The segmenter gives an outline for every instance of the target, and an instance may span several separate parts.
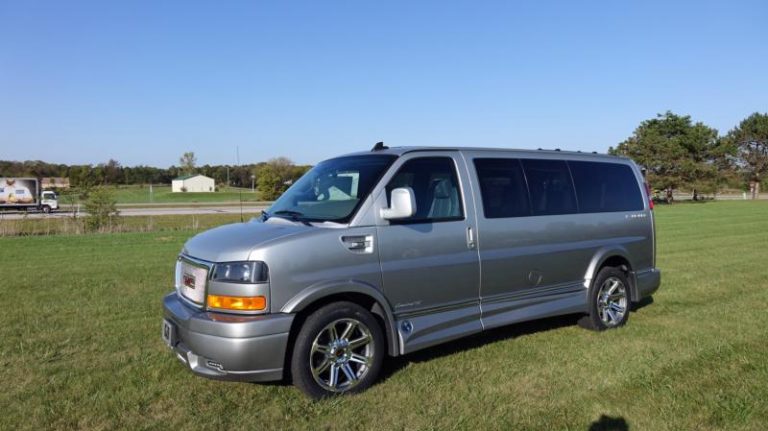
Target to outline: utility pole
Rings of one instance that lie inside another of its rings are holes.
[[[229,168],[228,164],[226,170],[227,179],[226,184],[227,182],[227,187],[231,186],[230,185],[230,179]]]
[[[253,175],[250,176],[252,181],[251,180],[252,184],[251,187],[251,191],[254,192],[254,187],[255,175],[251,174]]]

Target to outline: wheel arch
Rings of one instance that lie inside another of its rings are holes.
[[[297,315],[292,324],[289,339],[289,349],[291,349],[296,336],[307,317],[314,311],[327,304],[340,301],[347,301],[355,303],[369,310],[379,322],[384,330],[387,347],[387,351],[390,356],[396,356],[400,355],[394,317],[388,302],[379,289],[367,283],[355,281],[345,281],[343,282],[327,282],[311,286],[301,291],[285,304],[280,311],[286,313],[293,313]],[[285,355],[290,359],[290,352]]]
[[[598,250],[594,255],[588,266],[587,270],[585,274],[584,283],[585,288],[589,288],[600,270],[607,266],[616,267],[622,270],[625,274],[629,283],[630,293],[630,297],[633,302],[638,301],[638,295],[636,285],[635,275],[632,262],[629,253],[624,247],[615,246],[613,247],[605,247]]]

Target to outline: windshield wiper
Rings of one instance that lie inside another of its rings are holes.
[[[274,215],[287,215],[293,217],[302,217],[304,214],[302,212],[290,210],[279,210],[272,213]]]
[[[311,225],[307,220],[302,218],[305,215],[301,212],[292,210],[279,210],[274,212],[270,214],[279,216],[283,215],[288,216],[294,221],[298,221],[303,223],[306,225]]]

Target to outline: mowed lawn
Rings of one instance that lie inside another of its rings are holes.
[[[633,313],[626,328],[600,333],[589,332],[576,325],[576,317],[555,318],[504,328],[387,362],[384,378],[367,393],[312,403],[291,386],[216,382],[194,376],[186,370],[160,341],[161,297],[170,290],[175,255],[192,231],[11,238],[0,238],[0,292],[5,301],[0,321],[0,429],[337,429],[352,430],[385,429],[589,429],[593,423],[627,425],[630,430],[765,429],[768,423],[768,202],[712,203],[657,207],[658,265],[664,272],[662,286],[652,302]]]
[[[170,185],[154,185],[152,188],[152,194],[150,198],[150,190],[149,186],[124,185],[116,187],[109,187],[113,192],[117,203],[124,204],[167,203],[205,203],[238,202],[242,199],[243,202],[251,202],[260,201],[259,194],[248,189],[243,189],[220,187],[218,191],[214,192],[199,192],[195,193],[187,192],[181,192],[173,193]]]

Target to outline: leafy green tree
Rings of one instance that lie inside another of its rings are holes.
[[[736,163],[744,169],[750,181],[756,184],[752,190],[752,198],[756,199],[760,191],[760,185],[768,172],[768,114],[753,113],[727,134],[724,140],[725,144],[731,148],[736,157]]]
[[[192,174],[194,171],[196,166],[197,160],[194,152],[185,152],[179,160],[181,168],[186,174]]]
[[[257,189],[260,195],[261,199],[268,200],[276,200],[285,190],[279,168],[272,164],[268,163],[257,170],[256,174]]]
[[[615,148],[608,149],[611,154],[628,156],[647,169],[648,180],[652,187],[657,189],[676,188],[685,186],[696,188],[700,191],[712,191],[716,188],[718,168],[715,160],[722,151],[717,130],[699,122],[693,123],[690,116],[681,116],[668,111],[664,114],[658,114],[656,118],[643,121],[629,138],[622,142]]]
[[[289,159],[285,157],[279,157],[270,160],[264,164],[260,164],[255,167],[255,172],[257,187],[262,199],[269,200],[277,199],[291,184],[309,170],[310,166],[297,166]]]
[[[99,173],[90,165],[78,165],[70,167],[69,173],[70,181],[73,186],[82,187],[90,187],[100,183]]]
[[[98,165],[102,169],[104,182],[106,184],[110,184],[114,185],[124,183],[124,176],[123,169],[119,162],[111,158],[107,163]]]
[[[97,231],[113,225],[117,222],[119,216],[119,212],[116,207],[116,200],[113,193],[105,187],[92,188],[88,194],[87,200],[85,202],[85,209],[88,214],[85,218],[85,225],[88,230]]]

